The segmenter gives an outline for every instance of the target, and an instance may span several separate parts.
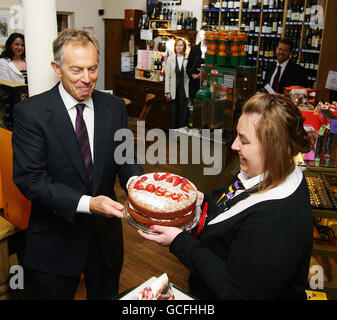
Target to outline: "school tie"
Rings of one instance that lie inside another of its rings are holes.
[[[281,66],[279,65],[273,81],[272,87],[275,92],[278,92],[278,88],[279,80],[281,72]]]
[[[233,198],[235,194],[238,190],[245,190],[245,189],[240,179],[237,179],[233,184],[229,186],[228,191],[224,192],[219,198],[216,203],[217,207],[225,206],[226,202]]]
[[[75,126],[76,134],[80,147],[85,165],[88,175],[90,183],[92,183],[93,179],[93,166],[90,147],[89,141],[88,134],[85,122],[83,118],[83,111],[85,107],[85,104],[76,104],[77,114]]]

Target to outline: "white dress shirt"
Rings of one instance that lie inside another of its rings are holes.
[[[200,46],[201,52],[201,58],[204,59],[205,59],[205,55],[207,50],[207,45],[204,45],[202,42]]]
[[[80,102],[71,96],[64,88],[61,81],[59,87],[59,91],[62,99],[65,105],[75,131],[76,127],[75,125],[77,113],[76,106],[78,103],[82,103],[86,105],[83,111],[83,116],[87,129],[90,147],[92,159],[93,164],[94,162],[94,106],[93,101],[91,97],[87,100]],[[90,209],[90,202],[91,196],[83,195],[80,199],[77,208],[76,212],[83,213],[87,213],[91,214]],[[138,176],[132,176],[128,181],[126,187],[128,188],[129,183]]]
[[[277,64],[275,68],[274,72],[270,80],[270,83],[269,83],[271,87],[272,87],[274,79],[278,69],[278,66],[281,66],[281,70],[279,80],[279,82],[285,69],[289,61],[289,59],[285,61],[281,64],[280,65],[277,61]]]
[[[92,159],[93,164],[94,162],[94,128],[94,108],[93,101],[91,97],[87,100],[80,102],[71,96],[64,88],[61,81],[59,87],[59,91],[62,99],[65,105],[72,123],[75,131],[75,124],[77,113],[76,106],[78,103],[82,103],[86,105],[83,112],[83,117],[86,124],[88,135],[91,153]],[[91,207],[89,206],[91,197],[92,196],[84,195],[80,199],[76,211],[80,213],[91,213],[89,209]]]

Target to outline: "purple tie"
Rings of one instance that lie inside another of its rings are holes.
[[[89,141],[88,134],[85,122],[83,118],[83,111],[85,107],[85,104],[77,104],[76,107],[77,111],[76,124],[75,122],[76,134],[77,138],[80,146],[84,161],[87,171],[90,183],[92,183],[93,179],[93,166],[90,147]]]
[[[278,88],[279,80],[281,71],[281,67],[279,64],[277,72],[275,75],[273,82],[272,87],[275,92],[278,92]]]

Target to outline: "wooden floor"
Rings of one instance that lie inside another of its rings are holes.
[[[141,237],[135,228],[131,226],[125,221],[123,221],[124,245],[124,263],[121,274],[119,292],[121,293],[129,289],[141,284],[153,276],[157,277],[167,272],[169,280],[177,286],[188,291],[188,286],[187,282],[189,271],[174,255],[170,253],[168,247],[161,247],[156,243],[148,241]],[[179,175],[181,170],[179,165],[162,164],[153,165],[143,164],[144,173],[155,172],[171,172]],[[115,190],[117,198],[120,203],[125,203],[127,197],[117,181],[115,186]],[[77,300],[82,300],[86,299],[86,291],[83,279],[79,285],[75,298]]]

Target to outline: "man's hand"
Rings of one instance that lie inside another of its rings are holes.
[[[164,246],[169,246],[174,239],[178,234],[182,232],[182,230],[176,227],[168,227],[156,225],[152,225],[154,226],[150,226],[150,229],[158,233],[156,234],[150,234],[143,232],[140,230],[138,230],[139,234],[144,238],[151,241],[157,242],[159,245]]]
[[[200,73],[197,74],[193,73],[191,74],[193,75],[191,75],[193,79],[196,79],[194,80],[199,79],[200,79]],[[200,68],[196,69],[200,72]]]
[[[115,201],[108,197],[104,196],[96,196],[98,197],[93,197],[91,198],[89,208],[91,213],[99,214],[109,218],[113,217],[122,218],[124,217],[123,213],[124,207],[123,205]]]

